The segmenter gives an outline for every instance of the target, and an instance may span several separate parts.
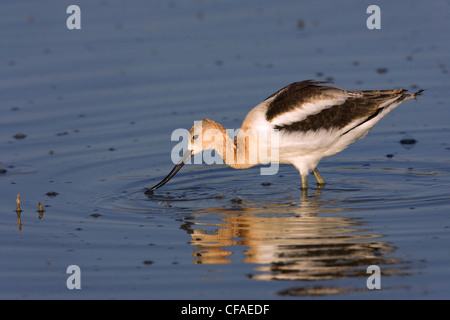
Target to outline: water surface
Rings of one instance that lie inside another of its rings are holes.
[[[446,96],[449,90],[449,3],[442,1],[411,1],[407,6],[382,0],[382,29],[368,31],[366,9],[371,3],[365,1],[306,3],[287,1],[222,1],[78,2],[82,13],[81,31],[66,29],[68,1],[20,1],[0,4],[0,173],[0,297],[4,299],[282,299],[312,298],[387,299],[449,298],[450,162],[450,114]],[[159,181],[174,167],[169,154],[178,141],[171,141],[171,132],[178,128],[189,128],[195,120],[210,117],[230,128],[238,128],[246,113],[255,105],[288,83],[306,79],[334,81],[337,87],[356,90],[402,88],[427,91],[416,101],[408,101],[382,120],[367,137],[337,155],[323,160],[319,166],[327,185],[317,189],[311,176],[308,194],[301,194],[299,173],[292,167],[283,165],[275,176],[261,176],[259,168],[239,171],[218,165],[187,165],[169,183],[149,197],[142,192]],[[66,285],[68,265],[78,265],[81,270],[81,290],[69,290]],[[368,290],[366,283],[370,264],[381,268],[381,290]],[[21,194],[20,215],[16,212],[16,195]]]

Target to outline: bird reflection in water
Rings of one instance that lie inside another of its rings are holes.
[[[316,193],[297,202],[275,203],[262,203],[238,202],[227,208],[212,208],[205,210],[186,220],[182,228],[190,234],[195,264],[220,264],[233,263],[233,253],[240,250],[237,246],[248,247],[242,252],[245,256],[243,263],[255,264],[254,273],[248,276],[257,280],[298,280],[305,281],[363,277],[367,278],[366,268],[370,265],[382,266],[383,276],[405,274],[406,262],[391,255],[397,248],[380,239],[382,235],[374,234],[365,226],[366,222],[358,217],[339,216],[339,212],[352,210],[340,200],[326,202],[320,199],[320,189],[316,189]],[[339,288],[311,287],[313,288],[298,288],[278,293],[282,295],[293,295],[336,294],[349,289]],[[202,222],[202,218],[212,214],[221,214],[220,223],[212,223]]]

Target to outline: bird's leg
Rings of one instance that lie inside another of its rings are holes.
[[[302,190],[306,191],[307,189],[307,176],[305,175],[301,175],[302,185]]]
[[[315,168],[312,170],[315,177],[318,183],[318,185],[322,186],[325,185],[325,181],[324,180],[320,174],[317,168]]]
[[[303,200],[307,200],[307,175],[301,175],[302,185],[301,189],[302,191],[302,198]]]

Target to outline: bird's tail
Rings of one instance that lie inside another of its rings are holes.
[[[401,100],[417,99],[417,97],[421,95],[424,91],[424,89],[422,89],[414,93],[407,93],[403,94],[403,97],[405,97]]]
[[[424,92],[424,89],[422,89],[412,94],[414,99],[415,99],[419,96]]]

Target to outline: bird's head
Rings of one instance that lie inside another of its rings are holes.
[[[212,120],[208,119],[204,119],[200,121],[196,121],[189,131],[189,135],[188,150],[190,150],[192,155],[199,153],[205,150],[216,150],[223,149],[224,141],[226,135],[226,131],[224,127],[220,124]]]
[[[159,183],[145,192],[145,194],[152,195],[153,191],[164,185],[166,183],[185,165],[194,154],[200,153],[206,150],[215,150],[221,152],[224,148],[226,131],[223,126],[210,119],[203,119],[203,120],[195,122],[189,132],[189,136],[188,149],[183,156],[168,175]]]

